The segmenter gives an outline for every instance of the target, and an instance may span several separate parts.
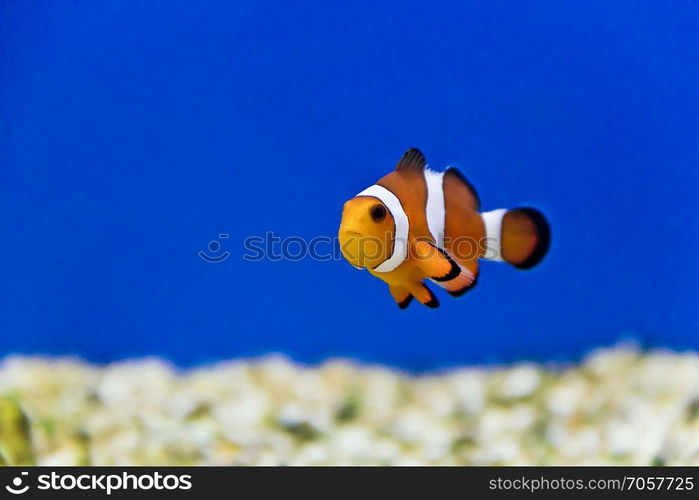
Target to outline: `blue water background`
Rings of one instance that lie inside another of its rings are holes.
[[[241,2],[35,2],[3,1],[0,11],[0,353],[76,354],[100,362],[134,356],[161,355],[183,365],[279,350],[305,363],[341,355],[418,370],[456,364],[499,362],[522,359],[569,360],[628,335],[648,345],[699,349],[697,191],[699,184],[699,4],[681,1],[638,2],[582,1],[383,2],[329,1]],[[399,312],[383,283],[340,262],[243,261],[243,239],[270,231],[282,237],[335,236],[343,202],[387,173],[410,145],[423,149],[433,169],[457,164],[479,190],[485,210],[527,204],[541,208],[551,220],[554,238],[549,258],[537,269],[522,273],[502,264],[484,263],[478,289],[456,301],[440,292],[442,307],[433,311],[416,305]],[[206,263],[197,255],[216,239],[231,256],[219,264]]]

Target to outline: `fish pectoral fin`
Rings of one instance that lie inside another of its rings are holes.
[[[449,281],[455,278],[461,273],[461,267],[442,250],[427,241],[417,241],[414,245],[414,254],[418,266],[420,267],[427,277],[438,282],[444,282]]]
[[[431,308],[435,308],[439,307],[439,302],[436,297],[428,287],[424,283],[420,282],[415,282],[415,283],[408,285],[407,288],[410,294],[416,298],[419,302],[426,306]]]
[[[406,309],[411,302],[413,298],[408,289],[402,286],[394,285],[389,285],[389,291],[394,299],[398,305],[400,309]]]

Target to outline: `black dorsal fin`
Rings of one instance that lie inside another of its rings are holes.
[[[423,171],[426,165],[426,159],[420,150],[416,148],[409,148],[404,154],[396,166],[395,171]]]
[[[469,193],[471,200],[471,204],[474,210],[479,211],[481,203],[479,196],[475,188],[460,170],[450,165],[445,172],[444,177],[444,182],[457,182],[463,185]]]

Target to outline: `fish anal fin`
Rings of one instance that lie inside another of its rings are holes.
[[[435,283],[447,291],[451,295],[455,297],[459,297],[472,289],[476,286],[478,279],[478,261],[471,261],[466,263],[466,265],[459,265],[460,271],[459,275],[448,281]]]
[[[450,295],[457,298],[460,297],[471,290],[477,285],[479,276],[477,273],[474,277],[471,277],[467,283],[459,287],[452,290],[448,289],[447,290]]]
[[[419,240],[414,243],[413,251],[418,265],[428,278],[438,282],[448,281],[458,276],[461,270],[458,264],[452,259],[442,250],[427,241]]]

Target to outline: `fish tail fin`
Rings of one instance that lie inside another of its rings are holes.
[[[502,209],[481,213],[486,231],[486,241],[482,258],[489,260],[506,262],[519,269],[529,269],[540,263],[548,251],[551,237],[550,227],[546,218],[539,210],[529,207],[522,207],[509,210]]]

